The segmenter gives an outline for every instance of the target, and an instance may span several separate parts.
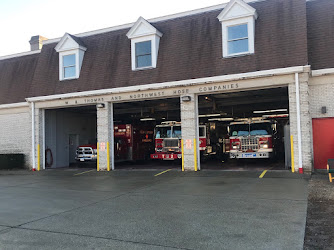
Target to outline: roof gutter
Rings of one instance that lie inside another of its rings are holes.
[[[295,67],[283,68],[245,73],[229,75],[225,75],[210,77],[177,81],[168,82],[160,83],[155,83],[142,85],[116,88],[95,90],[54,95],[33,97],[26,98],[26,102],[33,102],[48,101],[60,99],[64,99],[76,97],[83,97],[104,95],[111,94],[115,94],[138,91],[153,90],[157,90],[166,88],[179,87],[185,87],[204,84],[222,82],[239,80],[255,78],[273,76],[284,75],[297,73],[310,72],[310,66],[297,66]]]

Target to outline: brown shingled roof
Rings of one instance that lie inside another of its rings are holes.
[[[0,104],[6,104],[11,103],[24,102],[26,97],[28,97],[29,92],[32,82],[33,77],[37,63],[39,54],[33,54],[20,57],[16,57],[4,60],[0,60]]]
[[[328,68],[334,68],[334,0],[319,0],[307,2],[307,13],[308,35],[308,43],[309,63],[314,70]]]
[[[249,4],[256,9],[259,17],[256,21],[255,54],[232,58],[222,58],[222,42],[221,25],[217,18],[222,9],[151,23],[164,34],[160,41],[157,68],[147,70],[131,71],[131,55],[130,40],[125,36],[129,29],[118,30],[80,38],[87,49],[84,57],[79,79],[59,81],[59,59],[58,54],[55,50],[56,43],[44,45],[39,57],[29,94],[30,97],[118,87],[157,83],[222,75],[249,72],[294,66],[306,65],[308,61],[307,55],[306,18],[306,5],[305,0],[267,0]]]

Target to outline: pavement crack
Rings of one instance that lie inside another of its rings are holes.
[[[187,248],[177,247],[159,244],[155,244],[144,242],[128,240],[121,239],[110,237],[97,236],[82,234],[72,233],[68,233],[56,231],[46,230],[38,229],[34,229],[22,227],[11,227],[11,229],[26,230],[30,231],[34,231],[50,233],[66,235],[69,235],[81,237],[86,237],[98,239],[112,240],[114,241],[130,243],[136,244],[140,244],[149,246],[153,246],[162,247],[166,248],[166,247],[174,249],[191,250],[193,249]]]

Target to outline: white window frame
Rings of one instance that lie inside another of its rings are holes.
[[[63,79],[71,79],[76,77],[76,67],[77,69],[76,64],[77,66],[76,61],[76,55],[74,52],[73,54],[63,55],[62,58],[62,63],[64,64],[64,57],[67,56],[74,55],[75,60],[74,64],[69,66],[65,66],[63,65],[62,69],[63,73]],[[75,68],[75,76],[69,77],[65,77],[65,68],[70,68],[73,67]]]
[[[224,58],[242,56],[252,54],[256,53],[255,52],[255,44],[254,46],[255,40],[255,22],[254,17],[250,16],[251,17],[246,17],[232,20],[224,21],[222,23],[222,44],[223,56]],[[228,53],[228,27],[238,26],[239,25],[244,25],[242,24],[247,24],[248,36],[248,51],[244,52],[236,53]]]
[[[137,38],[135,38],[131,39],[131,52],[132,70],[142,70],[156,68],[157,62],[158,49],[159,41],[156,40],[160,39],[156,36],[154,35],[150,36],[148,36]],[[136,44],[141,42],[145,42],[147,41],[151,41],[151,66],[143,67],[136,67]]]
[[[142,69],[146,69],[154,67],[152,66],[153,64],[152,52],[154,51],[152,49],[153,45],[152,47],[153,42],[150,38],[149,40],[140,41],[136,41],[134,44],[134,55],[135,53],[134,58],[135,66],[137,70]],[[136,46],[136,44],[141,43],[143,42],[151,42],[151,54],[150,52],[151,60],[151,64],[152,65],[143,67],[139,67],[135,64],[137,64]]]
[[[69,50],[71,51],[59,52],[59,78],[61,81],[66,80],[76,79],[79,78],[80,69],[79,66],[79,50]],[[63,57],[69,55],[75,55],[75,67],[76,73],[74,77],[71,77],[65,78],[64,73]]]

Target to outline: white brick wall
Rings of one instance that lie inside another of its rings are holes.
[[[26,158],[26,167],[31,169],[31,119],[30,115],[29,108],[14,108],[12,109],[0,110],[0,154],[13,153],[21,153],[25,154]]]
[[[314,118],[319,118],[334,117],[334,75],[331,76],[332,80],[329,79],[322,83],[320,78],[314,78],[313,77],[314,85],[313,83],[309,86],[310,94],[310,109],[311,117]],[[321,107],[325,106],[328,107],[327,108],[327,113],[325,114],[321,114]]]

